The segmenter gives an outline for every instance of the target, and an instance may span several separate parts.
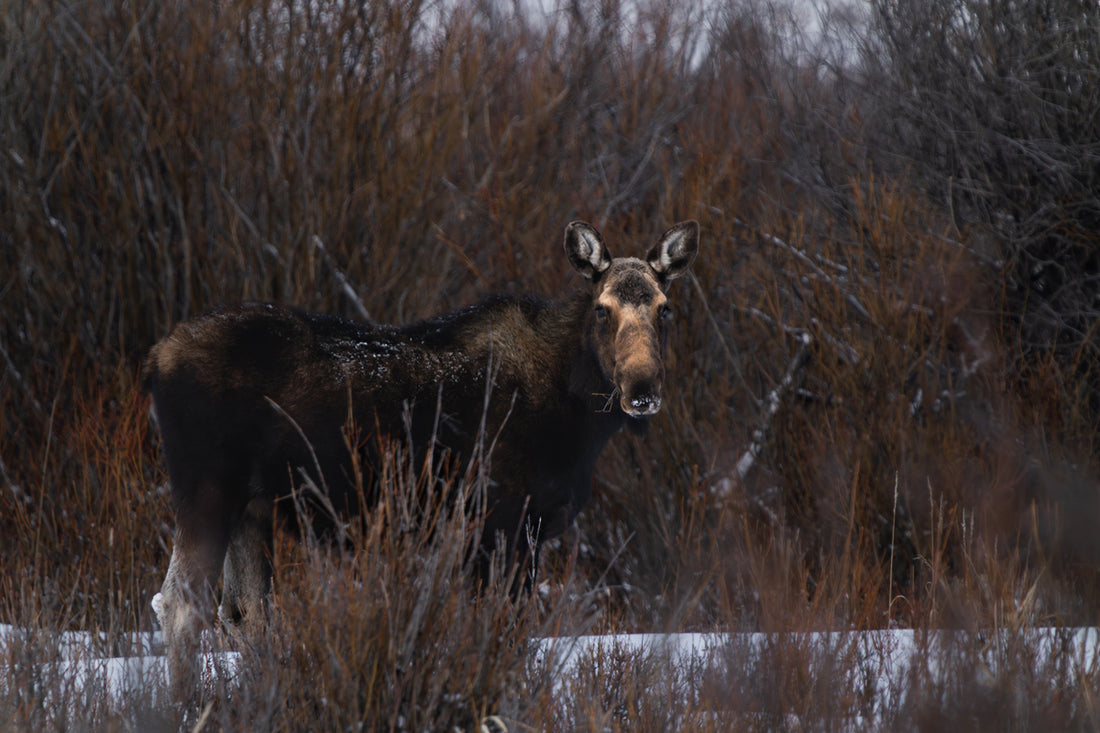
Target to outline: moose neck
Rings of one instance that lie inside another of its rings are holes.
[[[570,411],[599,433],[609,436],[619,429],[627,419],[616,400],[611,399],[615,390],[612,382],[600,369],[590,331],[593,324],[593,293],[585,288],[550,302],[533,299],[496,298],[468,311],[469,319],[460,327],[459,338],[470,363],[480,365],[494,359],[501,366],[493,384],[507,390],[516,389],[525,394],[530,409],[553,412]]]

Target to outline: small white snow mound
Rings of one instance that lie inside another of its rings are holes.
[[[151,606],[156,616],[158,624],[163,630],[166,626],[165,619],[165,611],[166,613],[163,594],[159,592],[152,597]]]

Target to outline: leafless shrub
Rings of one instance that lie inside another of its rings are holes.
[[[868,130],[879,157],[893,170],[905,169],[930,198],[949,211],[956,229],[993,232],[997,245],[986,254],[1003,268],[1008,312],[1016,329],[1020,353],[1031,360],[1055,349],[1069,368],[1093,373],[1097,358],[1092,336],[1097,318],[1097,232],[1100,227],[1100,200],[1096,195],[1100,163],[1100,141],[1096,121],[1099,110],[1100,42],[1095,30],[1100,18],[1094,4],[1072,0],[1052,3],[976,0],[972,2],[888,2],[874,3],[872,45],[865,56],[865,81],[872,94],[867,110]],[[1095,410],[1096,396],[1088,400]]]
[[[676,219],[700,219],[705,253],[671,331],[668,402],[646,437],[620,436],[605,453],[588,510],[544,568],[543,613],[565,598],[561,630],[594,620],[595,630],[754,629],[769,631],[904,625],[964,628],[1094,622],[1100,554],[1090,532],[1096,521],[1095,263],[1095,10],[1082,2],[875,3],[871,16],[822,15],[835,43],[816,41],[804,19],[779,4],[563,3],[543,20],[501,3],[376,2],[119,4],[49,1],[13,6],[0,21],[0,436],[0,614],[19,623],[95,629],[149,628],[148,598],[163,576],[169,531],[163,480],[134,380],[142,353],[177,320],[218,304],[251,298],[401,323],[467,303],[489,290],[556,292],[570,284],[554,253],[563,221],[594,219],[614,238],[648,238]],[[393,586],[419,566],[394,544],[378,566],[365,553],[288,555],[277,581],[290,592],[275,622],[297,646],[256,638],[255,672],[279,659],[275,680],[241,703],[218,699],[208,719],[227,727],[280,715],[273,689],[298,695],[295,710],[336,715],[295,685],[319,658],[349,717],[371,708],[359,684],[372,663],[365,652],[344,675],[325,635],[341,627],[391,665],[390,712],[423,692],[454,722],[537,720],[534,704],[546,703],[548,720],[583,725],[712,720],[682,700],[652,707],[637,694],[658,672],[629,660],[588,683],[589,699],[563,711],[548,704],[552,680],[522,677],[517,649],[497,647],[448,582],[429,618],[450,618],[500,656],[482,673],[467,664],[470,640],[440,640],[475,685],[431,687],[426,676],[392,654],[355,614],[381,622],[384,606],[361,582],[368,576]],[[838,722],[861,702],[851,690],[835,705],[804,684],[807,655],[778,648],[769,671],[782,690],[739,723],[795,727],[790,711]],[[945,708],[974,698],[962,684],[932,699]],[[716,678],[750,698],[761,690],[751,678]],[[1053,701],[1033,718],[1080,722]],[[548,628],[525,617],[514,627],[531,634]],[[1037,700],[1053,700],[1058,690],[1035,682]],[[498,620],[496,600],[469,607]],[[498,692],[502,679],[517,682],[516,698]],[[302,619],[322,608],[314,637]],[[391,607],[408,613],[415,592]]]

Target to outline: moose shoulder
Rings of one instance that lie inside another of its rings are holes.
[[[257,613],[270,587],[269,549],[273,507],[305,475],[325,489],[336,512],[357,507],[345,427],[350,421],[379,438],[410,439],[414,453],[434,442],[457,456],[470,456],[482,434],[496,438],[491,455],[484,549],[491,552],[503,537],[513,562],[538,549],[538,544],[563,532],[587,500],[596,461],[607,440],[628,421],[641,421],[660,410],[664,369],[662,361],[668,282],[686,271],[698,251],[698,224],[684,221],[668,230],[644,258],[612,258],[600,234],[588,224],[574,221],[565,230],[565,250],[571,265],[587,279],[588,287],[554,301],[497,297],[475,306],[404,327],[359,323],[267,304],[220,310],[180,324],[152,349],[146,364],[145,383],[151,393],[175,505],[176,527],[169,569],[156,605],[170,647],[194,633],[213,606],[215,586],[224,569],[220,613],[229,621]],[[379,440],[361,440],[360,464],[369,468],[378,457]]]

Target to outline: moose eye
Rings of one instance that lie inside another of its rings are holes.
[[[668,305],[664,306],[661,306],[658,312],[658,318],[664,321],[672,320],[673,313],[672,309]]]
[[[601,305],[595,305],[595,313],[597,320],[602,322],[606,320],[608,316],[608,312],[606,308]]]

